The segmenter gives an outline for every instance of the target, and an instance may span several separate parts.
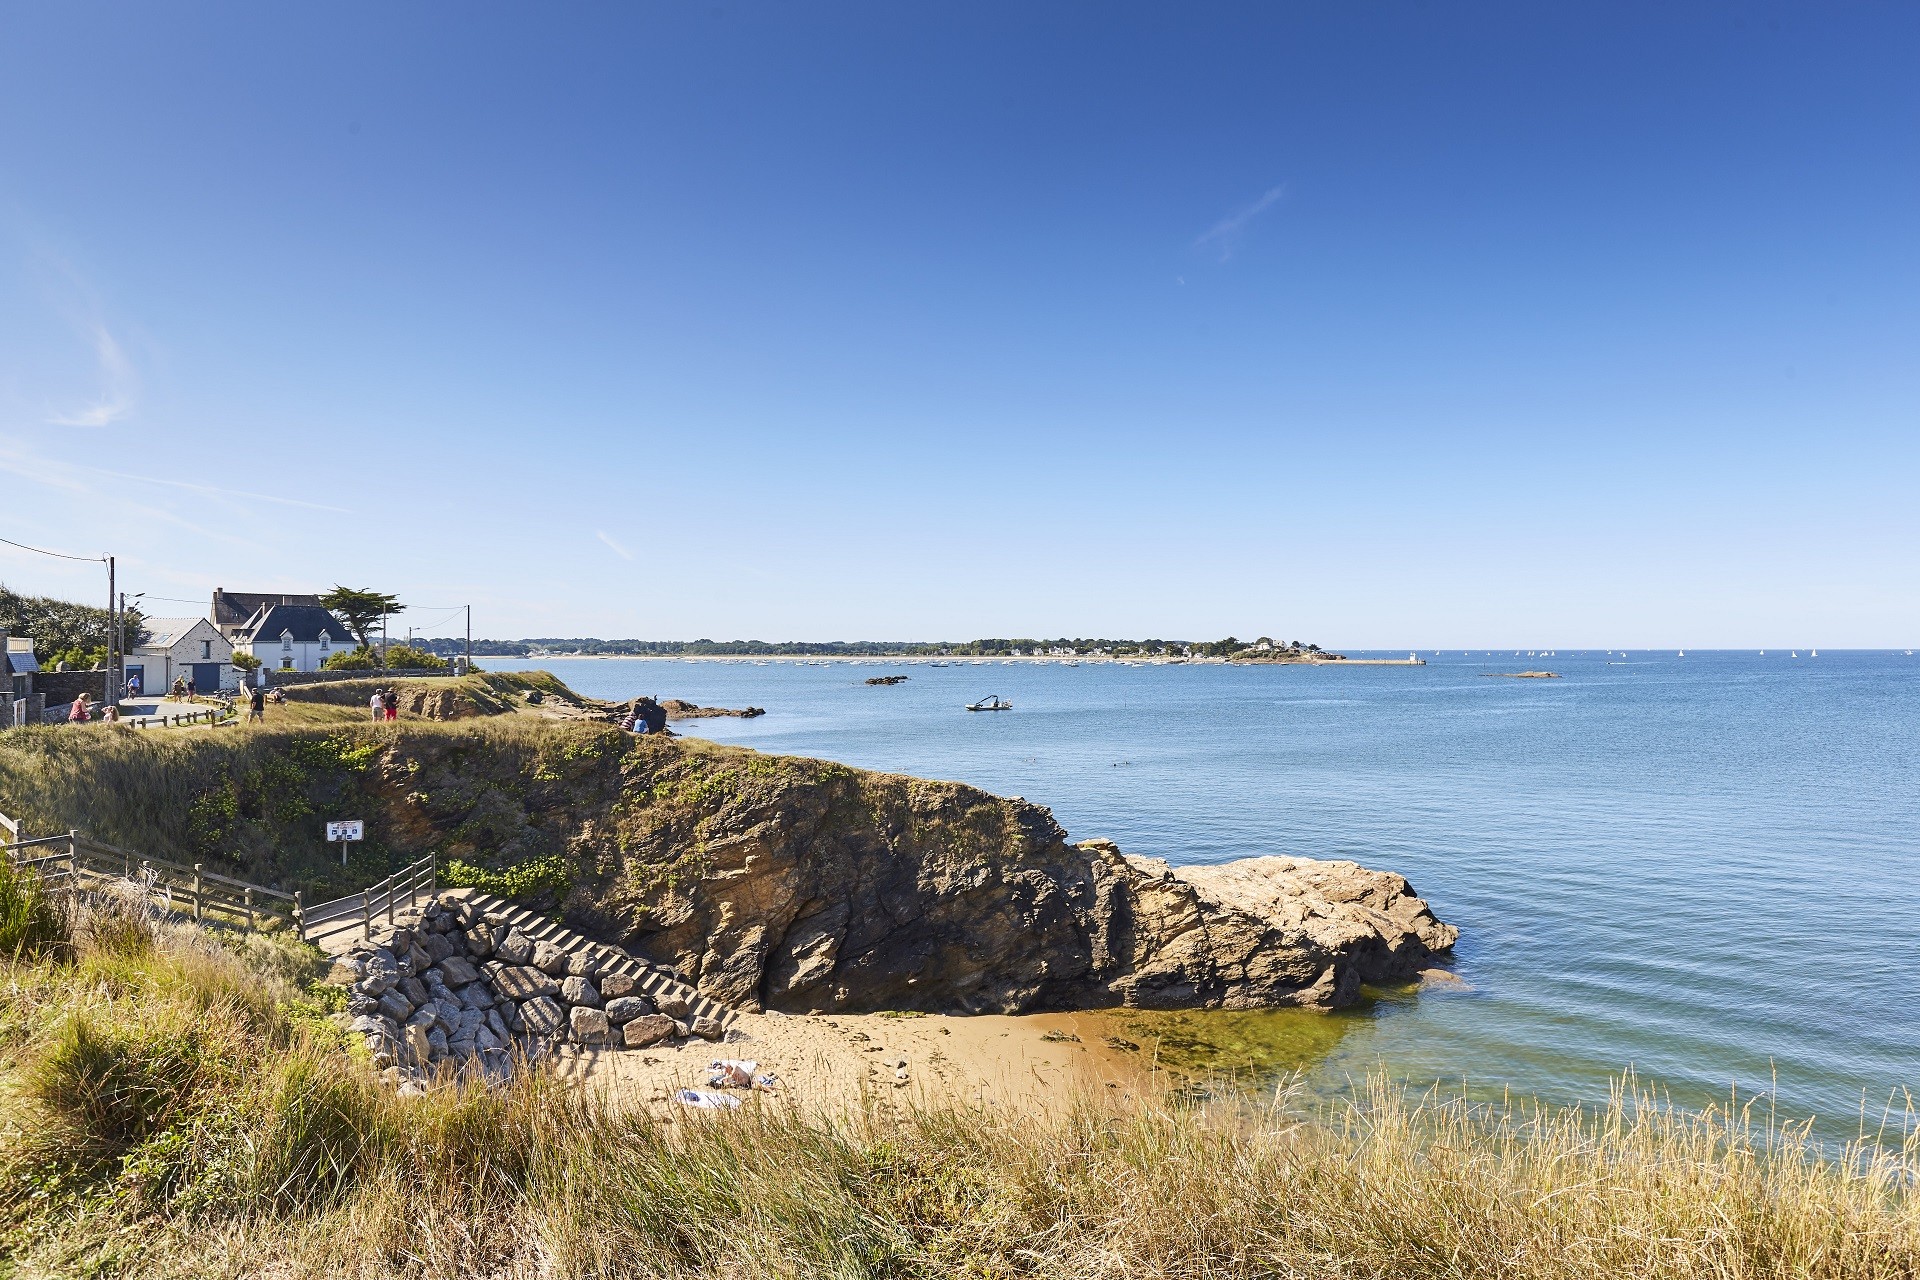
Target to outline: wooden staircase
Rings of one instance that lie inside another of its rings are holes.
[[[488,917],[504,919],[509,927],[537,942],[547,942],[569,954],[590,954],[601,972],[617,972],[636,979],[636,993],[655,1001],[664,996],[676,996],[686,1001],[689,1009],[688,1022],[697,1017],[711,1017],[725,1027],[737,1017],[737,1010],[704,996],[669,969],[643,961],[614,946],[597,942],[509,901],[475,889],[458,888],[441,891],[441,901],[464,901]]]

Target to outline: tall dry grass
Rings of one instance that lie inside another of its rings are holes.
[[[161,1276],[1292,1277],[1910,1277],[1920,1273],[1919,1153],[1911,1143],[1824,1154],[1762,1115],[1673,1111],[1626,1087],[1599,1111],[1474,1105],[1446,1095],[1411,1096],[1379,1081],[1332,1106],[1282,1096],[1267,1105],[1084,1104],[1066,1115],[1034,1116],[950,1106],[800,1116],[770,1108],[666,1122],[535,1073],[498,1092],[444,1087],[416,1100],[395,1097],[325,1019],[309,956],[278,942],[221,942],[197,931],[82,920],[67,958],[12,962],[0,971],[0,1249],[22,1273]]]

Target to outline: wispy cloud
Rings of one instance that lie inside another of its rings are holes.
[[[101,391],[92,403],[74,412],[55,415],[49,419],[50,424],[83,427],[104,427],[122,419],[132,412],[135,403],[136,373],[122,347],[105,324],[95,321],[89,325],[98,363]]]
[[[1276,186],[1267,191],[1254,201],[1231,212],[1198,237],[1193,244],[1195,248],[1217,251],[1221,262],[1230,259],[1238,248],[1247,227],[1284,197],[1285,186]]]
[[[343,514],[354,514],[353,510],[339,506],[280,496],[220,487],[193,482],[145,476],[97,468],[86,468],[99,475],[144,484],[182,489],[210,496],[265,502],[301,508]]]
[[[0,449],[0,474],[10,474],[68,492],[90,500],[126,501],[126,493],[109,490],[93,482],[91,477],[187,491],[209,497],[245,502],[262,502],[341,514],[354,514],[353,510],[340,506],[281,496],[227,488],[202,483],[128,473],[49,457],[21,449]]]
[[[606,532],[602,530],[596,530],[596,535],[599,540],[621,557],[630,561],[634,559],[634,555]]]

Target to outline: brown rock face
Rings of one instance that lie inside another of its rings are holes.
[[[1401,877],[1347,863],[1270,857],[1175,871],[1156,860],[1126,856],[1109,842],[1070,843],[1046,809],[967,788],[729,750],[656,744],[629,755],[628,794],[638,797],[619,859],[598,884],[579,884],[567,903],[569,917],[687,975],[705,995],[737,1006],[795,1011],[903,1009],[998,1013],[1076,1007],[1336,1007],[1355,1000],[1361,983],[1412,977],[1456,939]]]

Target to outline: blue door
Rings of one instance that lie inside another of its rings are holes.
[[[204,694],[218,692],[221,687],[223,663],[196,663],[191,665],[193,683],[196,692]]]

